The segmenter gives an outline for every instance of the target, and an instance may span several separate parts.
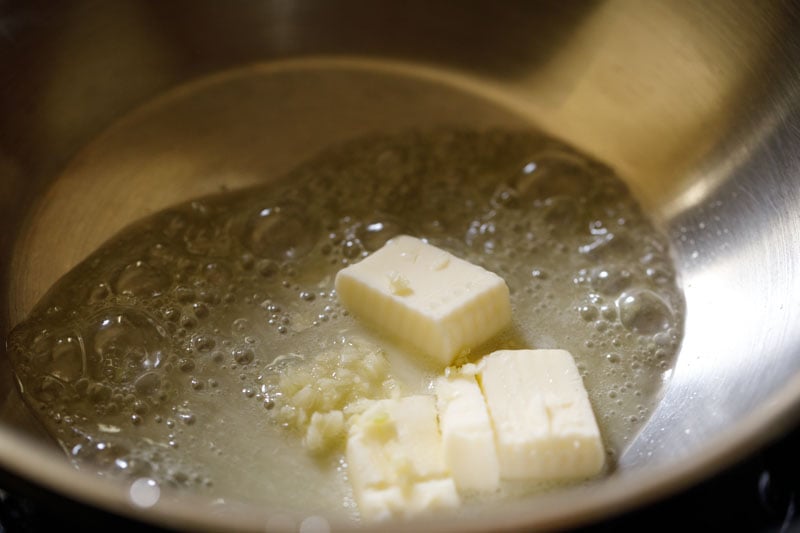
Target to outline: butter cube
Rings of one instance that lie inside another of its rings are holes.
[[[501,350],[487,356],[478,364],[478,376],[494,427],[501,478],[507,479],[540,479],[544,480],[585,478],[598,474],[603,467],[605,454],[600,434],[583,382],[570,353],[563,350]]]
[[[437,379],[435,384],[440,426],[443,443],[445,461],[459,490],[493,491],[499,488],[499,469],[493,430],[483,395],[473,375],[462,375],[454,372],[448,376],[442,376]]]
[[[403,398],[370,401],[364,410],[350,419],[346,455],[350,480],[362,517],[368,521],[383,520],[394,517],[407,518],[428,510],[457,507],[460,502],[453,480],[450,476],[443,457],[441,437],[439,432],[434,397],[418,395]]]
[[[426,511],[437,509],[455,508],[460,504],[453,480],[448,478],[420,482],[404,488],[397,486],[363,490],[358,500],[359,510],[365,521],[376,522],[398,517],[405,518],[410,518]]]
[[[339,299],[346,309],[384,333],[407,343],[434,358],[443,365],[451,363],[456,356],[488,340],[508,325],[511,319],[509,290],[503,278],[413,237],[399,236],[387,242],[385,246],[360,262],[345,268],[337,274],[335,284]]]

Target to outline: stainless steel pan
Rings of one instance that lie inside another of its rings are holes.
[[[8,1],[0,2],[0,269],[3,281],[0,332],[7,333],[51,283],[121,226],[158,208],[226,186],[239,187],[285,171],[331,142],[365,131],[456,122],[476,126],[533,123],[617,168],[673,242],[687,304],[686,337],[658,409],[621,457],[618,471],[598,484],[489,508],[465,521],[430,522],[426,527],[457,530],[570,526],[629,509],[697,482],[777,435],[795,421],[800,399],[800,7],[792,1],[716,2],[612,0],[579,2],[405,2],[401,3],[286,1]],[[0,468],[31,483],[106,510],[165,525],[194,529],[260,529],[280,518],[279,511],[248,506],[219,510],[199,499],[164,496],[152,507],[138,508],[128,489],[73,470],[20,403],[6,357],[0,354]],[[192,92],[204,94],[154,120],[152,110]],[[268,135],[270,148],[254,156],[246,140]],[[154,147],[167,147],[181,157],[148,158]]]

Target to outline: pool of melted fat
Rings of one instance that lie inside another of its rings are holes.
[[[127,227],[61,279],[9,337],[10,354],[25,399],[77,468],[132,481],[146,477],[159,484],[230,501],[257,501],[292,512],[358,515],[348,482],[342,446],[319,456],[302,447],[302,435],[277,414],[286,400],[275,387],[280,373],[300,365],[311,365],[319,354],[334,354],[349,342],[365,344],[385,355],[390,376],[405,393],[431,393],[431,381],[440,371],[422,357],[367,329],[339,306],[332,282],[337,271],[380,247],[399,233],[416,236],[502,276],[510,287],[514,326],[470,355],[471,361],[498,348],[564,348],[574,355],[601,428],[611,466],[657,403],[664,374],[672,368],[682,336],[684,305],[666,240],[649,222],[622,181],[611,170],[553,139],[533,131],[440,129],[363,137],[331,148],[271,184],[202,198],[158,213]],[[535,483],[514,483],[490,498],[524,495],[548,488]]]

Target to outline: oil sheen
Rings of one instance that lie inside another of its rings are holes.
[[[342,310],[332,286],[337,270],[362,258],[399,233],[417,236],[504,277],[511,290],[514,327],[470,355],[474,359],[497,348],[562,348],[571,351],[578,363],[608,450],[610,468],[652,410],[675,359],[682,335],[684,304],[666,240],[647,219],[622,181],[609,169],[553,139],[531,131],[439,129],[366,137],[333,147],[268,185],[206,197],[157,213],[124,229],[61,279],[11,335],[8,344],[22,395],[77,468],[124,480],[150,479],[162,486],[205,494],[222,502],[255,501],[292,512],[356,515],[341,449],[322,455],[309,453],[282,413],[285,400],[276,386],[282,373],[313,367],[317,357],[325,361],[316,371],[337,374],[336,354],[353,343],[386,357],[378,369],[406,393],[427,392],[437,371],[424,358],[375,335]],[[543,490],[535,484],[507,485],[501,497]],[[379,387],[366,394],[389,394]]]

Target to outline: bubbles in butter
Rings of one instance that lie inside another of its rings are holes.
[[[503,276],[511,289],[514,331],[482,348],[565,348],[575,356],[613,461],[655,406],[664,372],[672,367],[682,336],[684,306],[666,240],[649,222],[624,185],[611,170],[556,141],[533,132],[444,130],[367,137],[327,150],[282,179],[257,188],[199,199],[154,215],[128,227],[61,279],[9,338],[10,355],[25,399],[78,468],[96,471],[100,476],[125,478],[136,487],[170,487],[236,500],[267,502],[275,508],[306,513],[355,512],[341,455],[310,457],[300,444],[301,435],[285,429],[285,400],[273,387],[282,372],[302,366],[312,376],[315,358],[356,340],[385,345],[339,307],[333,286],[335,272],[367,255],[397,234],[411,234]],[[436,372],[388,347],[389,373],[410,393],[427,391]],[[538,491],[535,485],[507,486],[504,495]],[[139,505],[150,505],[150,492],[143,492]]]

